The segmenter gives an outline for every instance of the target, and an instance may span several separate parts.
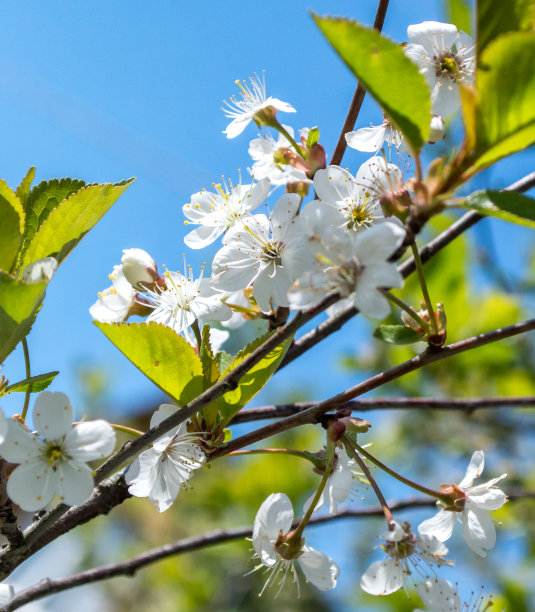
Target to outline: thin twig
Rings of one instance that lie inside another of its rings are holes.
[[[494,342],[530,331],[535,329],[535,318],[520,323],[469,338],[456,343],[439,348],[428,348],[421,354],[395,367],[371,377],[359,384],[314,405],[297,414],[293,415],[232,440],[213,454],[214,458],[238,449],[300,425],[316,423],[318,418],[330,410],[338,408],[346,402],[433,362]]]
[[[361,108],[366,92],[359,82],[356,89],[345,120],[336,146],[331,159],[331,165],[340,165],[347,146],[345,134],[353,130]],[[373,28],[381,33],[383,27],[387,9],[389,4],[389,0],[380,0],[376,13]]]
[[[45,579],[15,595],[11,602],[0,608],[0,612],[11,612],[32,601],[79,586],[119,576],[132,576],[140,569],[166,558],[177,555],[244,538],[250,537],[253,531],[251,525],[223,530],[219,529],[205,534],[180,540],[174,543],[153,549],[132,558],[126,561],[102,566],[88,570],[60,579]],[[309,521],[308,525],[318,525],[342,519],[378,517],[383,515],[383,509],[378,506],[356,510],[349,510],[341,511],[336,514],[314,518]],[[435,501],[420,497],[414,497],[401,501],[391,501],[387,503],[391,511],[399,512],[409,509],[435,506]],[[507,494],[510,501],[535,498],[535,491],[512,491]],[[294,521],[294,528],[299,521]]]
[[[354,412],[363,412],[375,410],[393,410],[406,409],[429,410],[457,410],[469,413],[481,409],[496,409],[504,407],[522,407],[526,408],[535,407],[535,396],[520,397],[467,398],[380,398],[351,400],[339,406],[338,410],[350,410]],[[229,425],[266,419],[280,418],[298,413],[318,404],[318,401],[264,406],[240,411],[231,421]]]

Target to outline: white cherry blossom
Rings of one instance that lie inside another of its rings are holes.
[[[249,172],[257,179],[268,178],[273,186],[277,186],[284,185],[290,182],[310,182],[304,171],[300,170],[288,164],[281,164],[276,161],[276,155],[279,150],[283,148],[291,148],[292,144],[283,134],[279,133],[276,141],[271,135],[267,134],[262,137],[254,139],[250,142],[248,152],[254,162]],[[292,127],[283,124],[283,126],[293,139],[294,131]]]
[[[270,182],[268,178],[262,178],[259,182],[244,185],[240,183],[234,186],[229,180],[229,187],[225,183],[214,184],[214,193],[205,190],[191,195],[191,202],[184,205],[183,210],[184,214],[187,218],[186,225],[194,224],[198,226],[189,233],[184,239],[185,244],[192,249],[200,249],[209,245],[229,229],[240,219],[263,203],[269,194]]]
[[[459,108],[460,104],[459,83],[470,84],[474,83],[475,63],[475,47],[473,39],[465,33],[457,30],[455,25],[431,21],[426,21],[422,23],[409,26],[407,32],[409,43],[404,50],[406,55],[419,66],[420,73],[423,74],[431,90],[432,113],[436,115],[447,116]]]
[[[67,395],[58,392],[54,393],[45,391],[38,395],[33,408],[32,417],[37,433],[30,432],[17,420],[9,420],[8,425],[8,433],[0,447],[0,455],[8,461],[19,464],[10,475],[7,484],[7,492],[12,501],[28,512],[36,511],[47,506],[56,493],[67,506],[79,505],[88,499],[93,489],[93,479],[92,472],[87,462],[107,457],[113,451],[115,444],[115,434],[112,428],[107,422],[100,420],[79,423],[73,426],[73,410]]]
[[[255,73],[254,77],[249,77],[249,82],[236,80],[235,82],[240,89],[239,94],[240,97],[232,96],[229,100],[224,102],[227,107],[222,109],[226,117],[233,119],[227,127],[224,132],[229,139],[234,138],[241,134],[253,118],[260,112],[269,109],[272,113],[277,111],[288,112],[297,112],[290,104],[273,97],[266,97],[265,77],[263,76],[262,81]]]
[[[163,274],[166,282],[166,288],[161,290],[148,290],[147,295],[154,311],[147,317],[147,322],[153,321],[172,328],[176,333],[183,333],[188,341],[194,342],[194,338],[189,328],[196,320],[202,330],[203,324],[211,320],[222,321],[229,319],[232,313],[230,309],[221,301],[221,293],[214,291],[209,280],[201,277],[195,279],[191,268],[184,274],[168,271]]]
[[[200,439],[200,434],[188,433],[185,422],[177,426],[156,440],[151,448],[141,453],[130,466],[125,476],[126,482],[129,486],[129,492],[135,497],[147,497],[160,513],[167,510],[175,500],[181,488],[185,487],[193,472],[205,463],[206,456],[196,441]],[[149,427],[154,428],[178,410],[177,406],[163,403],[152,416]]]
[[[487,513],[501,508],[506,502],[507,498],[504,492],[494,486],[508,475],[504,474],[474,487],[474,479],[480,476],[484,468],[484,452],[480,450],[474,452],[464,477],[457,487],[466,497],[457,501],[458,511],[442,509],[433,517],[422,522],[417,529],[420,533],[433,535],[441,541],[446,541],[451,537],[455,525],[458,520],[462,525],[464,538],[469,547],[481,557],[485,557],[488,551],[494,547],[496,540],[496,531],[493,521]]]
[[[346,451],[338,449],[335,455],[335,464],[327,481],[316,506],[314,512],[320,510],[323,506],[327,504],[331,515],[337,514],[337,504],[342,503],[347,499],[351,492],[355,483],[355,479],[363,475],[356,468],[356,462],[347,455]],[[306,513],[315,496],[315,492],[304,504],[303,511]]]
[[[277,578],[281,575],[280,587],[278,593],[282,589],[289,574],[293,574],[293,580],[297,583],[298,595],[300,591],[296,568],[296,561],[305,576],[306,580],[322,591],[330,590],[334,588],[340,572],[338,567],[332,559],[323,553],[313,548],[303,544],[299,555],[295,558],[288,559],[281,556],[277,549],[282,542],[282,537],[291,530],[294,517],[293,507],[288,497],[283,493],[276,493],[271,495],[263,502],[255,518],[252,539],[255,555],[261,562],[255,569],[268,568],[269,576],[262,591],[276,583]]]
[[[361,579],[361,587],[364,591],[373,595],[388,595],[398,590],[404,586],[409,576],[415,573],[425,577],[431,564],[438,565],[454,565],[451,561],[444,558],[448,551],[445,545],[433,536],[423,535],[415,536],[408,523],[402,524],[393,520],[393,530],[385,532],[381,537],[387,541],[382,547],[387,556],[384,560],[375,562],[366,570]]]
[[[400,168],[394,164],[386,161],[383,157],[375,156],[363,163],[360,167],[356,177],[356,182],[360,188],[364,190],[369,207],[373,210],[377,210],[381,211],[381,200],[402,197],[406,192],[404,185],[403,174]],[[375,217],[382,217],[382,212],[376,212]]]
[[[252,286],[254,297],[260,309],[266,313],[276,306],[289,306],[287,292],[294,281],[307,267],[310,257],[306,238],[297,213],[301,198],[296,194],[286,194],[279,199],[272,212],[269,219],[264,215],[250,215],[244,218],[227,233],[223,241],[224,245],[215,255],[212,266],[214,287],[227,291],[234,291]]]
[[[121,265],[114,266],[113,271],[109,276],[112,282],[112,286],[99,293],[97,301],[90,307],[89,311],[91,315],[95,320],[106,323],[117,323],[125,321],[130,313],[131,309],[136,306],[136,291],[125,277]]]
[[[365,187],[348,171],[338,166],[329,166],[328,168],[318,170],[314,177],[314,188],[318,199],[306,205],[303,210],[302,217],[309,234],[316,233],[314,220],[318,214],[316,209],[320,208],[325,210],[320,212],[322,223],[328,223],[330,227],[337,227],[345,229],[358,231],[368,227],[377,219],[383,217],[382,210],[377,200],[372,201]]]
[[[365,315],[378,319],[386,318],[390,311],[389,300],[377,289],[382,288],[399,288],[403,286],[403,279],[395,266],[387,260],[402,243],[406,231],[398,225],[385,221],[359,233],[333,229],[328,222],[322,223],[322,217],[327,207],[317,209],[316,224],[318,234],[313,237],[310,244],[316,248],[316,258],[314,264],[309,266],[309,270],[299,278],[289,293],[291,308],[298,309],[312,307],[329,294],[338,293],[342,299],[328,312],[333,314],[352,304]]]

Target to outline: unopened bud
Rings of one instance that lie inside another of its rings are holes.
[[[160,284],[161,278],[157,270],[157,265],[153,258],[144,250],[138,248],[124,249],[121,261],[123,273],[128,282],[136,289],[140,291],[144,291],[156,283]]]
[[[54,274],[58,266],[58,263],[56,259],[52,257],[44,257],[26,266],[22,272],[21,277],[22,281],[28,284],[32,284],[42,282],[44,281],[49,282]]]
[[[445,135],[444,122],[442,116],[437,115],[432,118],[430,125],[430,130],[428,140],[429,144],[433,144],[440,141],[440,140],[444,139]]]
[[[320,169],[324,169],[326,166],[326,154],[324,149],[322,145],[317,142],[310,147],[309,152],[309,159],[310,169],[307,173],[307,176],[312,179],[316,171]]]

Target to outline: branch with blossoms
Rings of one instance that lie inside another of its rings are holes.
[[[169,511],[183,487],[207,464],[228,455],[245,462],[250,454],[282,455],[311,464],[320,481],[299,513],[286,493],[273,493],[261,504],[251,531],[256,568],[267,571],[265,587],[280,592],[289,576],[299,585],[300,575],[323,592],[334,589],[341,570],[333,559],[306,544],[306,527],[330,519],[313,517],[325,507],[331,517],[371,515],[375,510],[337,511],[360,483],[370,487],[379,502],[387,524],[382,535],[384,558],[373,562],[360,580],[363,592],[387,596],[412,582],[429,609],[461,609],[462,603],[454,587],[436,574],[441,566],[452,565],[446,544],[459,521],[469,549],[482,558],[495,546],[496,530],[490,514],[507,503],[506,494],[496,486],[506,475],[475,485],[484,468],[484,450],[475,450],[463,479],[449,478],[438,490],[408,477],[361,443],[372,423],[352,416],[351,411],[397,407],[471,410],[502,405],[531,406],[534,398],[361,400],[357,398],[434,362],[534,330],[534,318],[446,345],[448,296],[436,295],[427,261],[486,215],[529,227],[535,226],[532,199],[522,194],[535,185],[535,172],[500,191],[482,190],[465,195],[471,178],[502,159],[533,144],[534,34],[489,20],[486,11],[478,11],[478,41],[451,24],[429,22],[408,26],[408,44],[400,45],[380,34],[389,2],[380,0],[373,29],[348,19],[312,16],[320,30],[359,82],[330,165],[317,126],[297,129],[279,120],[279,113],[296,113],[292,104],[268,95],[264,75],[237,82],[238,93],[225,103],[226,138],[239,137],[253,122],[262,133],[250,142],[251,178],[216,182],[197,192],[184,205],[187,247],[198,251],[222,241],[210,265],[197,276],[185,262],[181,272],[166,267],[161,274],[155,258],[139,248],[126,249],[109,277],[112,283],[89,309],[97,328],[170,399],[153,413],[147,432],[101,420],[74,422],[74,411],[66,394],[44,391],[57,372],[32,376],[26,337],[44,300],[46,287],[65,257],[132,182],[91,186],[68,178],[31,187],[35,172],[32,168],[16,191],[4,190],[8,220],[0,226],[0,257],[1,361],[21,342],[25,360],[25,379],[13,384],[2,378],[0,394],[24,392],[21,413],[9,419],[0,410],[0,454],[3,463],[2,532],[9,543],[0,554],[0,571],[4,577],[52,540],[133,497],[148,498],[159,512]],[[323,401],[254,410],[243,410],[279,370],[340,328],[358,312],[377,322],[373,337],[388,344],[427,346],[421,353]],[[60,581],[47,581],[15,596],[7,584],[0,591],[0,601],[8,611],[47,593],[134,571],[165,556],[213,544],[245,532],[239,530],[166,546],[123,563],[97,568]],[[427,500],[408,505],[438,504],[438,513],[415,528],[393,514],[407,505],[387,503],[376,470],[425,495]],[[325,446],[316,452],[300,448],[247,448],[252,444],[304,425],[318,425],[324,430]],[[465,137],[450,151],[425,165],[426,154],[446,135],[448,117],[461,109]],[[471,211],[419,250],[415,240],[433,218],[456,207]],[[354,129],[365,91],[381,106],[381,124]],[[265,331],[234,355],[225,352],[225,342],[252,321]],[[346,146],[373,155],[354,172],[339,166]],[[232,439],[232,425],[267,417],[281,419]],[[421,292],[419,303],[406,303],[399,291],[414,272]],[[328,319],[295,340],[302,327],[326,312]],[[258,212],[280,187],[285,187],[266,214]],[[132,438],[116,451],[116,430]],[[413,255],[398,266],[394,265],[408,250]],[[31,393],[40,392],[30,410]]]
[[[1,612],[10,612],[26,604],[51,595],[80,586],[120,576],[132,577],[141,569],[170,557],[199,550],[233,541],[251,537],[253,533],[253,525],[226,529],[220,529],[198,536],[187,538],[149,550],[125,561],[97,567],[60,579],[46,579],[18,593],[5,605],[0,608]],[[362,519],[382,516],[383,512],[382,507],[370,507],[357,510],[340,510],[336,514],[312,518],[309,523],[311,526],[324,524],[343,519]],[[388,506],[393,511],[399,512],[412,509],[432,506],[433,502],[425,498],[414,497],[401,501],[389,501]],[[507,493],[509,501],[519,501],[535,497],[535,491],[516,491]],[[297,526],[299,521],[294,521],[293,526]]]

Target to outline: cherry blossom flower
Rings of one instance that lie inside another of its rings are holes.
[[[481,594],[474,600],[467,603],[462,603],[456,588],[448,581],[440,578],[436,578],[417,585],[417,590],[420,597],[428,609],[428,612],[484,612],[491,607],[491,600],[485,601]],[[426,612],[418,609],[413,612]]]
[[[142,249],[136,248],[132,248],[123,250],[123,255],[121,261],[123,275],[134,288],[139,291],[143,291],[148,287],[152,287],[155,281],[160,278],[157,269],[157,265],[153,258],[148,253]]]
[[[283,536],[290,531],[294,517],[293,507],[288,497],[283,493],[276,493],[271,495],[263,502],[255,518],[252,539],[255,555],[261,562],[254,570],[267,566],[269,575],[261,593],[267,588],[272,586],[281,574],[279,594],[289,574],[293,574],[293,580],[297,583],[298,595],[300,594],[299,582],[296,571],[296,560],[305,576],[306,580],[322,591],[328,591],[335,587],[340,571],[335,562],[325,554],[303,543],[301,550],[296,557],[288,558],[281,555],[282,550],[280,546],[283,542]]]
[[[273,186],[277,186],[284,185],[291,182],[310,182],[305,173],[305,172],[285,163],[281,164],[277,157],[277,153],[280,149],[291,148],[292,144],[284,135],[279,133],[276,142],[270,134],[260,138],[253,139],[250,143],[248,151],[254,163],[249,172],[257,179],[268,178]],[[294,137],[294,131],[291,126],[282,125],[292,138]]]
[[[402,133],[393,127],[391,122],[388,118],[384,117],[382,125],[376,126],[372,126],[345,133],[346,142],[349,147],[362,152],[370,152],[377,153],[383,146],[385,142],[391,147],[399,148],[403,141]]]
[[[318,511],[327,503],[330,515],[334,515],[337,511],[337,504],[342,503],[347,499],[351,492],[355,483],[355,479],[363,475],[356,470],[356,462],[348,456],[344,450],[338,450],[335,455],[335,463],[319,499],[314,512]],[[303,512],[306,513],[315,495],[315,493],[304,503]]]
[[[484,468],[484,452],[480,450],[474,452],[464,477],[460,483],[451,487],[458,495],[454,508],[442,509],[433,517],[422,522],[418,528],[419,533],[433,535],[441,541],[446,541],[451,537],[456,521],[462,522],[463,537],[470,548],[481,557],[485,557],[488,551],[494,547],[496,540],[496,532],[494,523],[487,513],[500,508],[506,503],[507,498],[504,492],[494,486],[508,475],[504,474],[481,484],[474,486],[474,479],[480,476]],[[443,485],[443,491],[447,486]]]
[[[472,84],[474,80],[475,66],[475,47],[473,39],[463,32],[458,31],[455,25],[431,21],[426,21],[419,24],[409,26],[407,32],[410,43],[404,49],[406,55],[419,66],[420,73],[423,74],[431,90],[432,114],[446,116],[458,109],[460,105],[460,97],[459,84]]]
[[[112,286],[99,293],[97,301],[90,307],[89,311],[91,315],[95,320],[106,323],[117,323],[125,321],[130,314],[132,310],[136,305],[136,291],[125,277],[121,265],[116,265],[109,277],[112,282]]]
[[[382,547],[387,556],[383,561],[374,562],[363,575],[361,581],[361,587],[364,591],[373,595],[388,595],[398,590],[404,586],[407,579],[413,572],[425,576],[425,571],[431,564],[440,565],[453,565],[453,562],[444,558],[448,551],[445,545],[433,536],[420,534],[419,536],[415,536],[411,529],[410,524],[393,521],[394,530],[385,532],[381,537],[387,541]]]
[[[290,104],[273,97],[266,97],[265,77],[263,76],[262,80],[256,75],[249,78],[249,84],[245,81],[241,82],[237,79],[236,83],[240,89],[239,95],[240,99],[232,96],[229,101],[225,101],[226,108],[222,109],[226,117],[233,119],[223,133],[230,139],[236,137],[242,133],[251,120],[256,118],[262,122],[262,115],[257,118],[258,113],[267,112],[273,116],[277,111],[288,112],[297,112]]]
[[[378,319],[386,317],[390,311],[389,301],[378,289],[383,287],[388,288],[399,288],[403,286],[403,279],[397,269],[388,259],[402,243],[406,231],[398,225],[386,221],[361,232],[338,231],[325,222],[322,229],[322,213],[327,207],[317,210],[316,224],[319,233],[313,237],[310,244],[316,248],[316,260],[298,280],[289,292],[291,308],[298,309],[312,307],[329,294],[338,293],[342,299],[329,309],[329,314],[333,314],[352,304],[365,315]]]
[[[135,497],[147,497],[160,513],[167,510],[175,500],[181,488],[185,487],[193,472],[204,464],[207,457],[195,440],[200,439],[200,434],[188,433],[186,423],[182,423],[156,440],[151,448],[143,452],[133,461],[125,475],[126,482],[129,486],[129,492]],[[151,430],[178,410],[177,406],[163,403],[152,416],[150,423]]]
[[[38,395],[33,408],[32,416],[37,433],[29,432],[18,420],[9,420],[8,425],[8,433],[0,447],[0,455],[8,461],[19,464],[10,475],[7,484],[7,492],[10,498],[24,510],[30,512],[46,507],[56,493],[62,502],[71,506],[80,504],[88,499],[93,489],[93,479],[92,472],[87,462],[107,457],[113,451],[115,444],[115,434],[112,428],[107,422],[100,420],[79,423],[73,426],[73,410],[67,395],[58,392],[54,393],[45,391]]]
[[[185,244],[191,248],[196,249],[203,248],[214,242],[217,238],[229,229],[240,219],[263,203],[269,194],[270,182],[268,178],[262,178],[259,182],[244,185],[240,183],[234,186],[230,181],[228,188],[226,184],[214,184],[215,192],[203,191],[191,195],[191,202],[184,205],[183,210],[184,214],[187,218],[186,225],[192,224],[199,225],[184,237]]]
[[[195,340],[189,327],[196,321],[201,329],[205,322],[213,320],[222,321],[229,319],[232,313],[230,309],[221,300],[221,295],[212,288],[209,280],[201,277],[195,279],[191,268],[183,274],[167,271],[163,274],[166,281],[166,289],[160,290],[148,290],[147,295],[154,311],[147,317],[147,322],[153,321],[172,328],[176,333],[184,333],[187,340],[193,343]]]
[[[404,186],[403,173],[399,167],[392,163],[388,162],[382,157],[378,156],[374,156],[363,163],[360,167],[356,177],[356,181],[360,188],[365,192],[369,207],[373,210],[379,209],[380,213],[376,212],[375,217],[382,217],[381,203],[389,203],[395,200],[403,200],[407,198],[408,192]]]
[[[356,231],[369,227],[378,218],[383,218],[382,210],[377,200],[372,201],[365,187],[346,170],[338,166],[330,166],[326,169],[319,169],[314,176],[314,186],[318,199],[308,204],[303,208],[302,217],[310,235],[316,233],[316,225],[314,221],[317,215],[317,208],[325,209],[320,214],[322,224],[327,223],[331,227],[336,227]]]
[[[269,219],[264,215],[251,215],[244,218],[227,233],[223,241],[224,245],[215,255],[212,266],[214,287],[227,291],[235,291],[252,285],[254,297],[260,309],[267,314],[275,306],[289,306],[287,292],[294,281],[307,267],[310,255],[307,245],[307,240],[302,228],[300,219],[297,214],[301,199],[297,194],[286,194],[279,199],[272,212]]]

